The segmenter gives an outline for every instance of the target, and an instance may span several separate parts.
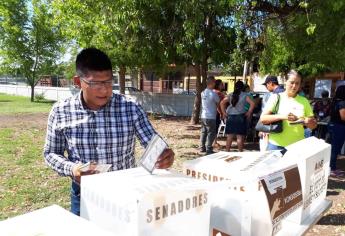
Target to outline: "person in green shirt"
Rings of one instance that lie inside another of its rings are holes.
[[[260,118],[263,124],[269,124],[281,120],[283,121],[283,131],[280,133],[270,133],[267,150],[285,150],[285,147],[300,140],[304,139],[304,126],[311,129],[316,128],[317,124],[311,105],[309,103],[308,99],[298,94],[300,89],[302,78],[298,72],[291,70],[288,75],[288,78],[286,82],[286,88],[285,92],[279,94],[280,97],[277,112],[277,114],[273,114],[274,108],[278,101],[278,95],[272,95],[269,99],[262,113]]]

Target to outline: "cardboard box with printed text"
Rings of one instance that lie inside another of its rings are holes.
[[[210,193],[208,189],[209,183],[205,181],[201,181],[186,177],[180,174],[176,174],[163,170],[155,170],[152,175],[141,167],[131,169],[106,173],[90,176],[82,177],[81,194],[81,216],[114,233],[114,235],[129,236],[159,236],[163,235],[168,236],[189,235],[192,231],[194,235],[207,236],[209,231],[210,209],[209,197]]]

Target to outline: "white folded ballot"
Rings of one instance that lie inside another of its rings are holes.
[[[144,153],[143,154],[139,161],[139,164],[152,174],[153,170],[155,169],[155,165],[159,157],[168,146],[167,144],[159,135],[155,134],[150,141],[147,146]]]
[[[114,235],[105,230],[100,228],[93,223],[79,217],[56,205],[53,205],[48,207],[44,208],[22,215],[14,217],[4,221],[0,221],[0,231],[2,236],[43,236],[47,235],[51,236],[72,235],[94,236],[96,235],[109,236]]]
[[[264,153],[256,152],[245,152],[241,153],[235,152],[221,152],[193,160],[187,161],[183,164],[183,173],[189,176],[214,182],[222,181],[217,185],[223,185],[226,190],[217,194],[221,195],[213,203],[211,211],[210,235],[220,232],[223,235],[269,235],[277,233],[280,229],[282,220],[302,205],[302,190],[299,172],[296,164],[285,163],[281,161],[282,156],[280,152],[268,152]]]
[[[201,181],[190,178],[164,170],[156,170],[152,175],[143,168],[141,167],[131,169],[87,176],[82,176],[81,195],[81,217],[85,218],[110,231],[115,235],[130,236],[144,236],[148,235],[153,236],[179,236],[190,235],[207,236],[209,232],[210,209],[209,190],[209,183],[205,181]]]

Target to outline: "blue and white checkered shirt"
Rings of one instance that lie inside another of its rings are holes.
[[[140,106],[128,100],[122,95],[113,94],[110,101],[102,108],[95,112],[84,107],[81,98],[81,92],[79,94],[64,101],[56,103],[51,110],[48,121],[46,140],[44,151],[44,157],[47,164],[61,175],[66,176],[72,176],[72,167],[79,162],[85,163],[89,161],[93,161],[100,163],[112,164],[112,170],[120,170],[135,167],[134,149],[135,147],[135,137],[138,137],[141,144],[145,147],[156,132],[150,123],[145,113]]]

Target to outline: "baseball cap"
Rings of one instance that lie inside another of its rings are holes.
[[[262,84],[265,85],[270,82],[272,82],[276,84],[280,84],[278,82],[278,80],[276,76],[268,75],[270,76],[267,76],[264,83]]]

